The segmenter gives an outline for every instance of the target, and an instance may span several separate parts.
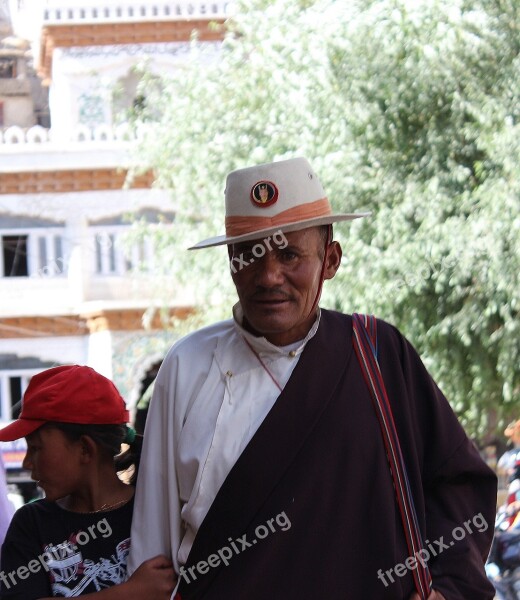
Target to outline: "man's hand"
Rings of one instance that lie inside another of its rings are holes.
[[[427,600],[445,600],[444,596],[439,592],[434,590],[433,590],[431,594],[429,595]],[[410,598],[410,600],[421,600],[419,594],[415,591]]]

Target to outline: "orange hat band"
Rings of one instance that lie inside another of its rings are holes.
[[[290,208],[272,217],[252,216],[230,216],[226,217],[225,222],[226,232],[227,236],[238,236],[251,233],[269,228],[295,223],[318,217],[327,216],[332,214],[331,208],[327,198],[323,198],[316,201]]]

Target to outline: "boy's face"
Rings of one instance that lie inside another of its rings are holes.
[[[82,450],[81,441],[72,442],[63,432],[56,428],[44,425],[26,437],[27,447],[27,452],[22,464],[23,468],[31,471],[31,477],[44,490],[46,499],[53,501],[66,496],[76,490],[80,482],[80,458]]]

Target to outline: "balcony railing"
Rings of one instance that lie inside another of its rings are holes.
[[[129,21],[164,20],[190,18],[224,18],[229,15],[230,2],[219,0],[205,0],[187,1],[179,0],[175,2],[129,2],[107,6],[106,4],[78,6],[73,7],[69,6],[46,7],[43,16],[44,24],[49,25],[91,22],[108,22]]]
[[[0,147],[11,145],[33,145],[38,144],[42,145],[57,142],[129,142],[138,139],[139,135],[127,124],[123,124],[118,126],[102,125],[92,128],[87,126],[81,125],[71,130],[65,138],[61,133],[58,140],[52,130],[37,125],[29,128],[24,128],[17,126],[12,126],[4,129],[0,129]]]

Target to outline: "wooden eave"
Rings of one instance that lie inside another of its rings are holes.
[[[119,168],[92,168],[88,169],[77,169],[37,172],[39,171],[0,173],[0,195],[5,194],[63,193],[70,192],[108,190],[121,190],[125,185],[127,171]],[[135,176],[127,186],[131,189],[151,189],[155,176],[151,170],[143,174]]]
[[[224,19],[194,19],[163,21],[70,24],[48,25],[42,29],[40,48],[40,63],[38,69],[39,74],[44,80],[49,80],[52,76],[52,60],[54,49],[58,48],[111,45],[180,42],[189,41],[195,33],[200,41],[218,41],[224,38]]]
[[[83,336],[102,331],[144,331],[142,316],[145,310],[137,308],[129,309],[120,309],[102,310],[83,315],[24,316],[16,317],[0,318],[0,339],[11,339],[47,337]],[[185,319],[195,311],[189,307],[176,307],[168,309],[168,317],[172,318]],[[156,313],[148,329],[156,331],[166,329],[165,325],[160,314]]]

